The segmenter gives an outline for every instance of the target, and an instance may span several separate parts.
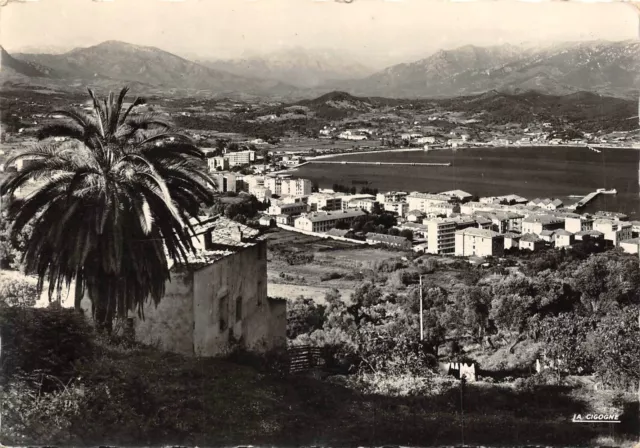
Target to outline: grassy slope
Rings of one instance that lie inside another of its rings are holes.
[[[107,350],[85,375],[85,384],[90,388],[102,383],[109,385],[110,397],[101,409],[93,408],[79,418],[73,429],[78,443],[121,445],[178,444],[186,445],[271,444],[282,446],[321,445],[355,446],[392,444],[419,445],[460,444],[463,438],[459,389],[428,398],[366,396],[332,383],[307,377],[283,377],[258,372],[252,368],[221,360],[189,359],[147,348],[124,351]],[[467,385],[464,400],[464,444],[522,445],[526,444],[583,445],[592,443],[597,436],[610,434],[607,425],[578,425],[568,422],[574,413],[588,411],[584,391],[557,387],[536,395],[516,392],[509,385]],[[122,397],[135,411],[123,414]],[[615,429],[619,434],[624,428],[618,424]]]

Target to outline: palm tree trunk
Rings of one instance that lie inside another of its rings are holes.
[[[84,295],[84,289],[82,286],[82,281],[76,275],[75,293],[74,304],[74,308],[78,313],[82,313],[83,311],[81,307],[81,303]]]

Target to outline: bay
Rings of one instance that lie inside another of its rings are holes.
[[[376,165],[352,165],[311,163],[298,168],[293,174],[317,182],[321,188],[330,188],[336,183],[360,188],[359,182],[368,181],[370,187],[385,191],[405,191],[440,192],[455,189],[460,189],[479,196],[497,196],[516,194],[531,199],[538,198],[559,198],[567,205],[578,201],[570,195],[585,195],[600,188],[617,189],[617,195],[601,195],[584,208],[584,212],[593,212],[597,210],[618,211],[626,213],[633,219],[640,219],[640,190],[639,185],[640,153],[637,149],[605,148],[598,152],[582,147],[503,147],[429,151],[383,152],[372,154],[353,154],[336,156],[326,160],[337,161],[395,162],[410,163],[428,162],[451,163],[448,167]]]

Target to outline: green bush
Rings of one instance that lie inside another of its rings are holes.
[[[341,274],[337,272],[331,272],[329,273],[323,274],[320,278],[321,281],[327,281],[337,279],[339,279],[343,277],[342,274]]]
[[[2,372],[5,379],[21,371],[27,374],[38,372],[55,377],[64,383],[73,377],[75,364],[84,359],[92,358],[94,351],[94,335],[93,330],[84,317],[73,310],[61,308],[28,308],[8,307],[3,309],[0,318],[0,334],[2,338]],[[51,386],[56,387],[53,382],[47,382]]]

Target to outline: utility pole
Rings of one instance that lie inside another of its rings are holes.
[[[424,335],[423,314],[423,292],[422,275],[419,276],[420,292],[420,340],[423,341],[424,339]]]

